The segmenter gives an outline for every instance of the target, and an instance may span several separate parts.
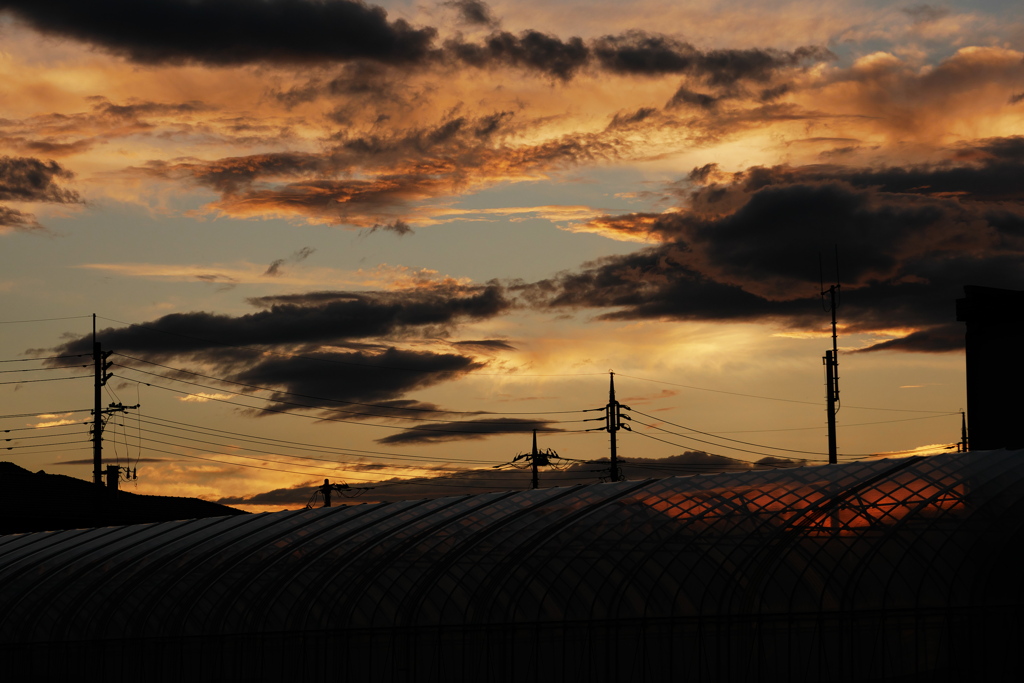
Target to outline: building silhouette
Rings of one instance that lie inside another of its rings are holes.
[[[965,297],[957,300],[957,320],[966,323],[966,342],[967,398],[971,448],[982,450],[1001,448],[1024,448],[1024,431],[1019,428],[1023,408],[1024,366],[1018,355],[1019,346],[1024,336],[1024,292],[980,286],[964,286]]]

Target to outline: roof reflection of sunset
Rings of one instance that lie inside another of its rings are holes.
[[[773,527],[787,527],[811,535],[824,531],[851,534],[877,527],[896,524],[910,514],[926,518],[964,508],[965,485],[959,482],[946,486],[907,477],[896,477],[871,484],[862,488],[853,483],[847,490],[835,490],[836,482],[823,479],[816,483],[788,482],[751,486],[740,482],[726,488],[705,489],[666,497],[650,496],[634,500],[665,515],[684,522],[697,531],[708,524],[721,531],[724,520],[734,524],[736,533],[745,534],[750,532],[749,524],[756,520],[767,522]]]

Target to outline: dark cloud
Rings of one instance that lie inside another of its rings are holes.
[[[690,105],[705,109],[713,109],[718,101],[718,97],[704,93],[694,92],[685,86],[681,86],[665,106],[669,108],[674,108],[686,105]]]
[[[485,340],[468,340],[453,342],[453,346],[460,347],[464,347],[472,349],[479,349],[489,351],[505,351],[516,350],[516,347],[504,340],[487,339]]]
[[[634,30],[617,35],[607,35],[586,43],[579,37],[564,39],[534,30],[526,30],[517,35],[503,31],[493,33],[478,44],[456,39],[446,41],[444,47],[448,55],[463,63],[477,67],[508,66],[540,72],[567,81],[589,65],[603,71],[619,74],[655,76],[686,75],[714,87],[729,87],[744,81],[766,83],[783,71],[832,59],[836,56],[825,48],[816,46],[801,47],[789,52],[765,48],[701,50],[688,43],[663,34]]]
[[[274,259],[263,274],[264,276],[273,277],[278,277],[281,273],[281,267],[286,263],[286,259]]]
[[[804,329],[820,326],[819,259],[826,254],[826,281],[835,276],[831,255],[838,248],[840,277],[843,284],[840,317],[849,332],[870,332],[904,328],[918,330],[904,339],[881,343],[871,349],[939,352],[960,349],[963,342],[954,325],[953,303],[966,283],[1022,290],[1024,281],[1024,196],[1012,179],[1021,177],[1024,140],[1010,138],[982,141],[960,151],[959,160],[926,167],[855,169],[826,166],[756,168],[726,176],[711,164],[691,171],[692,189],[682,210],[659,215],[635,214],[602,217],[589,223],[596,230],[658,239],[661,243],[628,255],[609,257],[545,281],[513,287],[517,293],[535,306],[606,309],[601,319],[769,320]]]
[[[163,103],[148,101],[131,101],[126,104],[116,104],[102,97],[94,97],[93,110],[99,114],[122,120],[132,120],[146,117],[188,114],[212,111],[213,108],[200,101],[193,100],[181,103]]]
[[[221,315],[204,312],[175,313],[143,324],[100,330],[99,337],[105,347],[130,355],[142,355],[150,359],[209,354],[213,358],[218,350],[267,346],[287,347],[337,343],[347,340],[374,339],[454,325],[465,320],[490,318],[506,310],[511,305],[497,285],[465,287],[452,285],[420,289],[407,292],[345,292],[315,293],[287,298],[252,299],[249,303],[267,307],[263,311],[237,316]],[[64,343],[59,348],[71,353],[91,352],[91,338],[87,336]]]
[[[0,156],[0,201],[70,204],[82,203],[82,199],[77,192],[61,187],[57,181],[71,179],[73,174],[54,161],[42,161],[36,158]],[[5,206],[0,205],[0,229],[8,229],[23,232],[45,232],[46,228],[40,224],[32,214]]]
[[[499,286],[428,285],[416,290],[397,292],[324,292],[249,300],[262,311],[237,317],[200,312],[173,314],[144,324],[100,330],[98,336],[106,349],[117,352],[115,374],[122,379],[149,381],[148,377],[132,373],[134,368],[193,383],[183,388],[195,392],[194,384],[215,385],[217,380],[198,378],[187,370],[195,366],[200,374],[227,379],[226,389],[251,395],[246,403],[254,408],[243,411],[252,416],[267,416],[274,412],[311,411],[322,419],[402,421],[401,425],[444,422],[450,417],[436,405],[404,398],[407,393],[454,380],[485,366],[469,354],[399,349],[388,338],[432,338],[438,347],[446,344],[438,338],[463,322],[494,317],[511,306]],[[67,341],[59,347],[80,354],[91,348],[91,336]],[[151,362],[174,364],[185,371],[155,368]],[[253,398],[266,402],[254,405]]]
[[[650,107],[644,107],[630,113],[616,113],[613,118],[608,127],[609,129],[620,128],[625,128],[646,120],[657,113],[657,109]]]
[[[372,417],[399,417],[409,419],[430,417],[433,406],[393,402],[406,393],[456,379],[484,365],[467,356],[402,350],[391,347],[379,352],[359,351],[343,352],[307,351],[300,357],[279,356],[262,359],[234,373],[232,377],[235,381],[258,386],[280,387],[282,392],[272,394],[269,399],[269,409],[283,411],[302,409],[341,409],[323,415],[343,419],[360,419]],[[342,402],[383,404],[372,409],[365,406],[347,407]]]
[[[247,496],[231,496],[222,498],[215,502],[227,505],[279,505],[292,508],[306,505],[315,492],[322,483],[318,480],[288,488],[276,489]]]
[[[0,201],[44,202],[69,204],[83,202],[77,192],[60,187],[56,181],[72,179],[73,174],[54,161],[42,161],[35,158],[1,156],[0,161]]]
[[[926,328],[912,333],[904,337],[877,343],[855,352],[859,353],[888,350],[911,352],[938,353],[963,350],[965,346],[965,326],[961,323],[950,324]]]
[[[196,279],[202,282],[213,285],[218,285],[217,291],[228,291],[234,288],[237,284],[237,279],[226,275],[213,273],[201,274],[195,276]]]
[[[73,0],[1,0],[0,10],[7,10],[41,32],[86,42],[142,64],[201,63],[211,65],[230,65],[255,62],[301,63],[369,59],[390,63],[413,63],[428,56],[437,31],[431,28],[413,28],[403,20],[388,21],[385,10],[354,0],[264,0],[256,3],[245,0],[198,0],[191,2],[176,0],[100,0],[84,3]]]
[[[385,104],[402,105],[404,101],[400,95],[401,85],[400,79],[396,78],[395,67],[375,62],[362,60],[342,65],[335,76],[329,79],[314,77],[306,82],[283,91],[275,90],[270,91],[273,97],[287,106],[292,107],[324,97],[337,98],[345,102],[344,106],[337,110],[331,117],[338,123],[346,124],[350,122],[350,114],[355,110],[365,109],[367,105]]]
[[[766,82],[780,71],[802,65],[835,59],[835,55],[825,48],[816,46],[801,47],[790,52],[768,49],[728,49],[701,51],[690,44],[664,35],[635,30],[614,36],[606,36],[594,41],[592,47],[594,56],[602,68],[613,72],[644,75],[688,74],[715,86],[729,86],[741,81]]]
[[[22,232],[45,232],[46,228],[37,222],[34,216],[22,212],[11,208],[0,205],[0,229],[4,228]]]
[[[400,219],[393,220],[393,222],[373,225],[370,229],[370,233],[379,231],[377,230],[391,232],[401,237],[413,233],[414,231],[406,222]]]
[[[759,95],[759,99],[763,102],[771,102],[783,96],[792,90],[792,86],[784,83],[774,87],[762,89]]]
[[[529,433],[534,430],[550,432],[565,431],[559,428],[552,427],[550,422],[517,418],[485,418],[433,424],[403,431],[377,440],[380,444],[397,444],[434,443],[461,440],[478,440],[501,434]]]
[[[831,165],[796,167],[784,166],[752,168],[735,176],[737,183],[741,180],[746,191],[763,187],[801,182],[839,181],[859,188],[872,189],[883,193],[927,195],[938,197],[956,197],[964,200],[985,201],[1024,201],[1024,190],[1016,180],[1024,171],[1024,137],[1013,137],[983,140],[956,149],[955,159],[936,164],[870,169],[862,169]]]
[[[281,258],[273,260],[263,275],[269,277],[276,277],[281,275],[283,266],[287,263],[298,263],[306,259],[316,251],[313,247],[304,247],[294,253],[288,258]]]
[[[475,67],[487,67],[497,65],[510,66],[539,72],[563,80],[571,79],[590,60],[590,50],[578,36],[566,40],[534,30],[526,30],[517,36],[505,31],[492,33],[480,44],[472,44],[453,39],[445,42],[445,50],[459,61]]]
[[[477,26],[496,27],[499,23],[489,6],[480,0],[448,0],[442,5],[455,9],[458,13],[460,18],[464,23]]]

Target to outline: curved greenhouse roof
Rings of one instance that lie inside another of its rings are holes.
[[[343,672],[354,680],[652,680],[684,675],[695,680],[943,680],[948,676],[995,674],[1019,663],[1021,585],[1015,560],[1024,532],[1024,452],[993,451],[640,481],[0,537],[0,641],[3,653],[21,663],[25,677],[75,675],[88,660],[108,679],[278,680]]]

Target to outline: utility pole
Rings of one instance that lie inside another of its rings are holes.
[[[626,420],[631,420],[630,416],[621,412],[622,409],[630,409],[629,406],[621,404],[615,399],[614,378],[614,372],[610,371],[610,382],[609,401],[606,407],[606,429],[610,435],[610,481],[615,482],[623,480],[618,464],[616,434],[621,428],[631,432],[631,427],[621,421]]]
[[[332,493],[336,492],[343,496],[355,496],[360,495],[364,492],[374,487],[353,487],[344,482],[340,483],[331,484],[329,479],[325,479],[323,485],[314,489],[312,494],[306,506],[306,509],[312,509],[318,493],[322,497],[323,501],[322,507],[327,508],[332,507]]]
[[[550,467],[557,469],[562,469],[556,461],[561,459],[553,449],[548,448],[542,451],[537,446],[537,429],[533,429],[532,452],[518,454],[509,462],[493,466],[496,470],[510,466],[519,469],[524,469],[527,465],[532,469],[531,489],[539,489],[539,467]],[[528,460],[528,465],[518,464]]]
[[[825,290],[822,281],[821,286],[821,297],[828,296],[828,303],[824,304],[825,310],[831,312],[832,342],[832,349],[827,351],[823,359],[826,376],[826,388],[829,464],[837,464],[836,415],[839,408],[839,385],[837,335],[837,308],[839,304],[838,296],[840,292],[840,285],[838,281],[838,252],[836,255],[837,283]]]
[[[104,469],[102,458],[102,436],[106,418],[113,414],[139,408],[139,404],[132,406],[125,406],[120,403],[110,403],[107,409],[102,408],[102,398],[101,389],[113,375],[107,372],[113,363],[108,360],[113,351],[102,352],[101,344],[96,337],[96,314],[93,314],[94,397],[93,422],[91,431],[93,446],[94,485],[103,488],[105,477],[107,488],[117,490],[122,467],[112,465]],[[137,479],[137,471],[133,477]]]
[[[968,433],[966,419],[966,415],[964,411],[961,411],[962,422],[961,431],[961,442],[958,444],[960,452],[967,452],[969,449]]]
[[[102,460],[102,446],[103,414],[101,389],[112,375],[106,372],[112,363],[106,360],[112,352],[102,352],[101,345],[96,336],[96,315],[93,313],[93,350],[94,372],[94,400],[92,433],[93,447],[94,483],[102,488],[104,475]]]
[[[537,430],[533,429],[532,450],[530,457],[532,473],[532,489],[539,489],[539,466],[548,466],[550,463],[548,453],[540,452],[537,445]]]

